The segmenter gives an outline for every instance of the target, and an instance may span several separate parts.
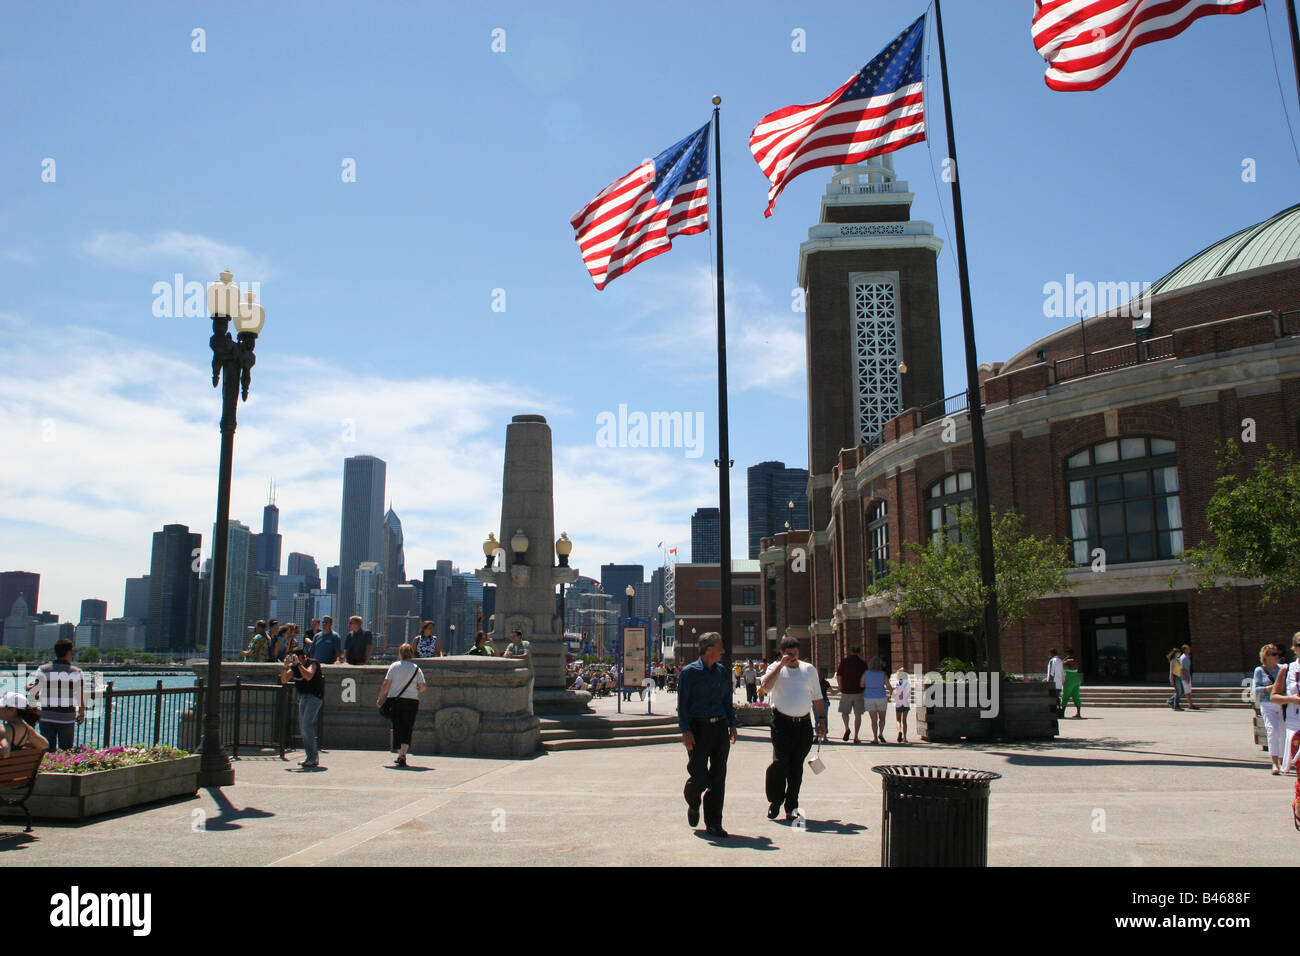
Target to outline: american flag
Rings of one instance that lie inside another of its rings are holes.
[[[1260,5],[1260,0],[1036,0],[1031,32],[1035,46],[1048,65],[1045,77],[1046,85],[1056,91],[1085,91],[1099,89],[1118,73],[1136,47],[1176,36],[1200,17],[1217,14],[1239,14]]]
[[[858,73],[820,102],[786,107],[762,117],[750,136],[750,149],[771,186],[765,216],[771,216],[775,200],[788,183],[806,170],[833,165],[848,165],[925,140],[922,59],[925,19],[922,15]]]
[[[630,173],[610,184],[570,219],[581,253],[597,289],[603,289],[609,282],[647,260],[670,249],[674,236],[700,233],[708,228],[708,134],[711,127],[707,124],[650,160],[645,160]]]

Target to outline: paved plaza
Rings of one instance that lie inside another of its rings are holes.
[[[730,758],[725,821],[732,838],[719,844],[687,827],[682,792],[686,753],[679,743],[546,753],[522,760],[417,755],[406,771],[387,766],[389,754],[326,750],[320,771],[304,771],[275,757],[249,757],[236,762],[237,785],[76,826],[38,823],[31,836],[9,821],[0,826],[0,859],[6,865],[630,865],[878,865],[880,856],[881,780],[870,767],[891,762],[947,764],[996,771],[1003,776],[991,786],[990,865],[1250,866],[1261,841],[1290,832],[1293,777],[1269,775],[1267,755],[1251,744],[1250,710],[1237,708],[1174,713],[1165,709],[1097,708],[1080,720],[1063,720],[1058,741],[987,746],[830,744],[821,750],[828,771],[804,776],[805,831],[766,819],[762,780],[770,754],[766,728],[745,728]],[[669,695],[654,710],[669,713]]]

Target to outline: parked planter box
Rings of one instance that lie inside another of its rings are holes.
[[[1054,686],[1043,682],[1024,682],[1002,681],[999,688],[1000,721],[991,717],[983,717],[977,706],[920,706],[916,707],[918,732],[924,741],[984,740],[993,739],[995,734],[1002,739],[1052,739],[1058,735],[1059,702]]]
[[[80,820],[136,806],[185,795],[193,795],[197,792],[200,755],[192,755],[183,758],[82,774],[54,773],[39,773],[28,805],[34,818],[69,820]],[[7,817],[23,817],[19,808],[5,808]]]

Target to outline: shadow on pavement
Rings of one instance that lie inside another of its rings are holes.
[[[0,853],[9,851],[20,850],[30,843],[38,842],[39,838],[34,833],[14,832],[12,833],[0,833]]]
[[[228,831],[242,829],[241,820],[258,820],[273,817],[274,813],[253,808],[236,809],[221,788],[211,787],[206,789],[208,794],[221,810],[217,815],[206,820],[203,827],[207,831]]]
[[[869,829],[865,825],[853,823],[844,823],[839,820],[818,820],[806,819],[803,828],[810,833],[854,834]],[[785,826],[795,829],[788,822]]]
[[[1197,755],[1181,754],[1169,754],[1157,752],[1116,749],[1117,753],[1177,759],[1129,759],[1094,757],[1078,757],[991,751],[985,751],[988,755],[1004,757],[1012,765],[1032,767],[1067,766],[1083,767],[1088,766],[1166,766],[1230,769],[1259,768],[1267,765],[1257,760],[1235,760]]]
[[[725,839],[715,838],[704,830],[698,830],[693,834],[698,838],[721,848],[738,849],[749,849],[769,851],[778,849],[770,837],[753,837],[732,833]]]

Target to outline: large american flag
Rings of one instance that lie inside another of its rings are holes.
[[[674,236],[700,233],[708,228],[708,134],[711,127],[707,124],[653,158],[645,160],[625,176],[611,183],[570,219],[581,253],[597,289],[603,289],[609,282],[647,260],[670,249]]]
[[[1036,0],[1031,32],[1036,49],[1048,64],[1044,81],[1051,89],[1061,91],[1085,91],[1100,88],[1118,73],[1137,46],[1177,36],[1194,21],[1204,16],[1218,14],[1237,14],[1261,5],[1259,0]]]
[[[858,73],[820,102],[786,107],[762,117],[750,136],[750,149],[771,186],[765,216],[770,216],[778,194],[799,174],[818,167],[851,164],[925,140],[925,124],[922,75],[922,59],[925,16],[920,17]]]

